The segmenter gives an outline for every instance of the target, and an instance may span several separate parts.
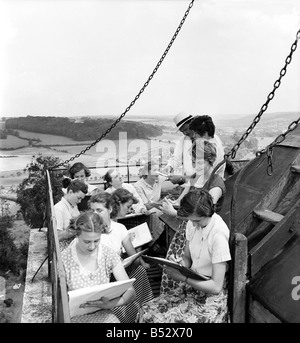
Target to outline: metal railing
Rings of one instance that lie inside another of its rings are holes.
[[[137,173],[134,178],[130,172],[130,168],[137,167],[142,167],[143,165],[138,163],[132,164],[124,164],[126,163],[122,164],[108,165],[100,168],[98,167],[91,167],[87,166],[87,168],[91,171],[100,169],[104,171],[103,172],[101,176],[98,178],[100,178],[99,182],[98,180],[88,180],[89,183],[95,185],[104,185],[104,181],[102,180],[101,182],[101,179],[104,175],[109,169],[115,169],[126,168],[126,176],[124,180],[124,182],[130,183],[135,182],[139,179],[139,177]],[[69,169],[65,167],[60,167],[62,168],[55,168],[50,171],[57,172],[66,171]],[[160,163],[160,167],[164,165],[165,164]],[[92,177],[93,176],[89,177],[92,178]]]

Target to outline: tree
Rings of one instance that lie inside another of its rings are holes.
[[[0,270],[2,271],[11,270],[12,272],[16,272],[18,267],[16,262],[18,257],[18,250],[14,243],[14,238],[12,234],[11,234],[9,230],[13,225],[13,221],[12,216],[5,214],[0,216]]]
[[[47,191],[46,178],[46,170],[51,168],[62,162],[58,157],[50,156],[43,156],[41,153],[36,156],[32,156],[32,160],[30,164],[27,165],[24,171],[28,171],[28,177],[21,182],[17,189],[17,202],[20,206],[20,209],[26,224],[31,227],[42,227],[43,223],[43,220],[46,208]],[[63,195],[62,188],[62,172],[51,172],[50,175],[53,199],[54,203],[58,202]]]

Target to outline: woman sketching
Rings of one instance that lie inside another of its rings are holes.
[[[227,267],[227,262],[231,259],[228,241],[229,241],[229,230],[226,224],[219,215],[215,213],[213,200],[211,195],[205,190],[195,188],[185,195],[182,200],[177,215],[181,218],[188,221],[186,227],[186,243],[182,256],[174,255],[173,260],[185,267],[190,268],[196,273],[208,276],[209,280],[199,280],[184,276],[180,271],[174,268],[165,266],[164,268],[167,274],[173,279],[178,282],[178,287],[163,293],[158,297],[144,305],[140,311],[139,316],[139,322],[144,323],[167,323],[184,322],[189,323],[212,322],[226,322],[228,318],[227,307],[227,293],[225,285],[225,274]]]
[[[202,189],[206,189],[212,197],[216,212],[217,214],[221,210],[226,192],[225,184],[221,176],[217,174],[212,175],[213,168],[216,158],[216,149],[209,141],[201,141],[197,146],[197,154],[199,158],[197,171],[194,179],[189,181],[181,195],[175,202],[179,204],[184,195],[194,188],[200,189],[194,186],[196,181],[201,177],[203,180],[204,185]],[[168,259],[177,254],[178,256],[183,253],[186,242],[185,232],[186,230],[186,222],[182,222],[182,223],[177,230],[170,244],[166,257]],[[177,282],[170,278],[163,270],[160,292],[166,292],[175,287],[177,287]],[[161,210],[165,213],[171,216],[176,216],[177,212],[173,206],[173,202],[168,199],[164,199]]]
[[[67,284],[69,291],[91,286],[99,285],[109,283],[111,275],[118,281],[129,279],[118,254],[112,249],[102,244],[102,235],[105,234],[107,227],[102,217],[97,213],[93,211],[86,211],[78,216],[74,224],[74,228],[76,232],[76,237],[66,249],[62,253],[62,260],[65,271]],[[112,311],[116,308],[123,308],[125,312],[127,306],[138,308],[138,304],[135,302],[136,296],[135,289],[131,286],[123,295],[111,300],[104,298],[94,301],[88,302],[82,305],[84,307],[96,307],[100,309],[95,312],[79,316],[75,316],[71,318],[71,322],[106,323],[119,323],[120,321]]]
[[[126,190],[120,188],[111,195],[105,192],[100,192],[90,198],[89,205],[90,208],[100,214],[107,226],[107,233],[102,236],[102,243],[110,247],[120,256],[122,255],[123,248],[129,257],[137,252],[136,251],[132,244],[128,231],[124,225],[116,221],[118,216],[122,216],[127,213],[133,203],[136,202],[132,194]],[[135,278],[136,280],[133,285],[136,292],[137,301],[140,307],[149,300],[153,299],[153,295],[152,291],[145,268],[150,267],[141,257],[128,267],[128,274],[130,278]],[[138,311],[134,307],[131,312],[128,308],[126,313],[119,308],[114,310],[114,312],[122,322],[135,322]]]

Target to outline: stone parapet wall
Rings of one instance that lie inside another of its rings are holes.
[[[39,231],[39,229],[31,229],[30,232],[26,277],[21,323],[52,323],[52,288],[50,280],[48,277],[48,262],[47,259],[36,275],[32,283],[32,278],[47,256],[47,238],[45,232]]]

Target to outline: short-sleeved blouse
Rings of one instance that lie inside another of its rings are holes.
[[[212,276],[212,266],[213,264],[231,260],[231,258],[228,241],[229,241],[229,230],[226,224],[218,214],[214,213],[209,223],[206,227],[202,228],[194,226],[190,220],[187,224],[186,231],[186,237],[190,252],[192,261],[191,269],[198,273],[203,274],[208,276]]]
[[[123,224],[113,221],[111,221],[111,223],[110,232],[106,234],[102,234],[101,237],[101,243],[110,247],[116,252],[120,255],[121,255],[122,249],[122,243],[125,238],[129,235],[127,228]]]
[[[159,176],[158,178],[152,186],[146,182],[143,178],[140,179],[135,183],[133,185],[143,202],[145,204],[149,202],[158,202],[161,196],[162,184],[165,179],[164,177]]]
[[[120,263],[120,257],[110,248],[100,243],[98,249],[98,267],[95,272],[91,272],[84,269],[79,260],[76,249],[76,243],[79,241],[76,237],[72,242],[62,253],[62,261],[65,269],[68,287],[69,291],[81,288],[103,284],[110,282],[110,276],[113,270],[118,263]]]
[[[66,230],[70,224],[70,220],[77,217],[80,213],[78,209],[77,205],[73,206],[63,197],[62,198],[59,202],[54,205],[54,209],[57,225],[57,230]]]

